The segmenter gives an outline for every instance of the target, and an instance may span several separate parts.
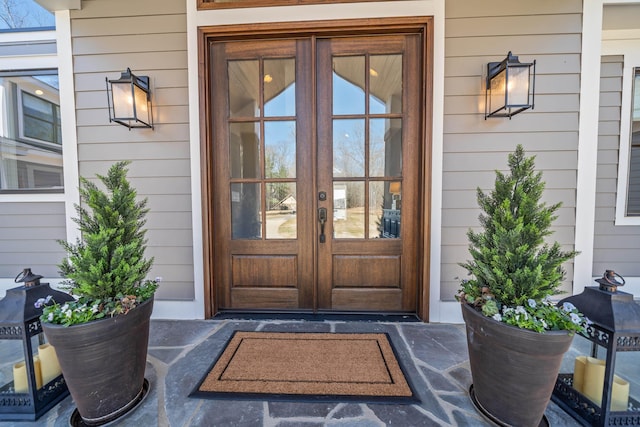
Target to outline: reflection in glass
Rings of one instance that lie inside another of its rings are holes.
[[[365,114],[365,74],[364,70],[365,66],[365,56],[354,56],[350,57],[333,57],[333,115],[356,114]]]
[[[369,113],[374,114],[402,113],[402,54],[395,55],[374,55],[370,56],[370,70]]]
[[[4,75],[0,71],[0,190],[47,189],[63,190],[62,145],[58,75],[55,69],[14,75]]]
[[[333,189],[334,208],[333,217],[333,230],[335,238],[365,238],[365,199],[364,182],[359,182],[334,182]]]
[[[364,119],[342,119],[333,121],[333,177],[364,177],[365,152],[365,123]]]
[[[266,183],[267,208],[266,213],[266,239],[294,239],[297,237],[296,198],[296,188],[295,183]]]
[[[257,178],[259,174],[260,146],[259,135],[259,124],[255,122],[247,123],[231,123],[229,126],[230,168],[232,178]]]
[[[296,174],[296,125],[295,121],[275,121],[271,122],[265,122],[264,126],[265,134],[265,178],[295,178]]]
[[[380,237],[385,238],[397,238],[401,237],[401,205],[402,195],[401,188],[402,184],[401,181],[384,181],[384,186],[385,190],[383,198],[384,200],[382,212],[382,218],[380,222]]]
[[[371,119],[369,123],[370,127],[369,134],[369,176],[381,177],[382,176],[401,176],[402,166],[402,119],[381,119]]]
[[[228,68],[229,94],[230,117],[258,117],[260,114],[259,87],[259,61],[255,60],[240,60],[238,61],[228,61]]]
[[[262,238],[261,225],[260,198],[260,183],[232,183],[230,189],[231,193],[232,239],[258,239]]]
[[[295,59],[266,59],[264,62],[264,75],[262,79],[264,87],[264,115],[267,117],[282,116],[295,116],[296,107],[295,104]]]

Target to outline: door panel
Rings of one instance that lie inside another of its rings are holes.
[[[377,36],[284,40],[217,42],[211,43],[211,106],[213,195],[210,199],[215,233],[213,265],[217,309],[270,309],[416,312],[417,308],[418,265],[420,145],[421,125],[421,37],[417,35]]]
[[[419,193],[418,189],[420,125],[418,95],[420,68],[419,35],[326,39],[318,41],[318,186],[320,191],[326,191],[330,194],[319,206],[325,206],[334,216],[327,222],[326,231],[331,238],[318,245],[318,300],[320,309],[404,311],[415,311],[417,302],[417,236],[419,232]]]

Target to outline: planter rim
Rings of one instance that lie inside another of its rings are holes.
[[[103,322],[105,323],[110,321],[115,323],[119,319],[123,319],[130,313],[136,310],[141,309],[149,303],[154,301],[154,296],[151,297],[140,303],[135,308],[130,311],[126,313],[122,313],[115,316],[110,316],[99,319],[95,319],[84,323],[69,325],[65,325],[43,321],[41,319],[41,326],[52,329],[68,329],[72,328],[77,329],[85,327],[89,327],[89,325],[94,325]]]

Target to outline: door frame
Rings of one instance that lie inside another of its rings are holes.
[[[212,155],[212,131],[210,117],[212,110],[209,94],[211,89],[210,44],[216,41],[280,38],[324,36],[352,36],[374,34],[409,33],[419,33],[423,35],[422,98],[425,106],[421,119],[421,173],[419,177],[421,199],[419,205],[424,209],[420,214],[419,246],[417,250],[418,265],[417,314],[423,321],[429,321],[429,308],[430,246],[424,242],[430,242],[431,192],[431,164],[433,108],[433,16],[391,18],[320,21],[288,22],[198,27],[198,73],[199,93],[205,95],[199,97],[200,155],[201,180],[202,222],[204,310],[205,318],[209,318],[217,313],[218,307],[215,292],[213,262],[216,252],[216,235],[214,227],[212,203],[214,186],[212,164],[209,160]]]

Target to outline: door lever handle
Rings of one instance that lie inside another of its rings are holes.
[[[324,230],[326,221],[327,221],[327,212],[326,208],[319,208],[318,211],[318,220],[320,223],[320,231],[319,242],[321,243],[325,243],[326,239]]]

